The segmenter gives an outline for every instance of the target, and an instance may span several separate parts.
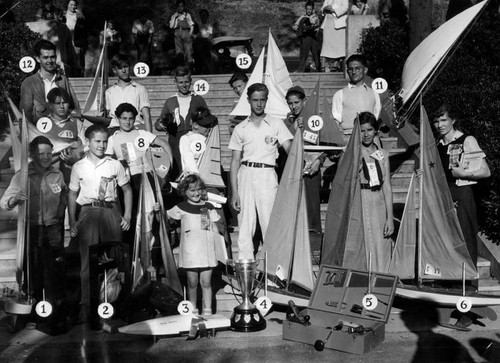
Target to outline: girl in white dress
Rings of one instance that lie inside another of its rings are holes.
[[[206,187],[202,179],[197,174],[189,174],[180,181],[178,190],[180,194],[184,196],[185,200],[166,212],[170,218],[181,221],[181,232],[178,267],[186,270],[188,283],[187,296],[188,300],[196,307],[198,282],[201,284],[203,303],[203,315],[212,315],[212,291],[211,284],[212,270],[217,264],[215,248],[215,239],[218,232],[215,223],[220,217],[214,206],[206,201]],[[193,313],[199,313],[196,308]]]

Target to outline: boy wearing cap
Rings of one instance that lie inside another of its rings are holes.
[[[332,104],[332,113],[334,118],[340,125],[348,139],[352,132],[355,118],[357,114],[365,111],[373,113],[378,120],[380,114],[381,108],[380,96],[365,83],[365,78],[368,71],[366,59],[362,54],[355,54],[348,57],[346,62],[348,77],[349,75],[349,84],[344,88],[336,92],[333,97]]]
[[[9,210],[22,203],[28,203],[29,219],[29,248],[30,270],[27,276],[26,263],[24,273],[30,281],[29,286],[32,291],[26,291],[38,301],[43,300],[43,289],[45,289],[45,298],[54,306],[56,317],[65,297],[64,274],[65,274],[64,259],[63,223],[68,191],[62,173],[51,165],[53,145],[46,136],[38,136],[29,144],[29,150],[32,161],[28,165],[29,195],[21,189],[20,180],[21,176],[18,170],[13,177],[9,186],[0,200],[0,207],[4,210]]]
[[[282,146],[287,153],[291,146],[292,135],[281,120],[267,115],[264,111],[266,106],[269,92],[267,86],[261,83],[255,83],[249,87],[247,93],[251,111],[251,115],[235,127],[228,146],[232,151],[232,155],[230,175],[231,187],[231,206],[237,211],[241,213],[241,219],[238,243],[240,259],[254,259],[254,251],[252,238],[255,233],[257,214],[263,237],[265,236],[277,191],[278,185],[277,176],[275,171],[276,159],[278,155],[278,147]]]
[[[91,316],[95,317],[96,311],[90,311],[90,276],[89,257],[97,245],[108,242],[120,245],[122,238],[122,231],[127,231],[130,227],[132,204],[132,190],[129,182],[129,178],[120,162],[105,155],[108,139],[108,132],[103,126],[92,125],[85,132],[86,143],[89,149],[88,154],[81,160],[74,164],[70,180],[68,203],[70,226],[70,233],[72,237],[79,236],[79,242],[81,262],[81,305],[80,319],[86,322]],[[122,189],[124,196],[124,211],[122,216],[117,200],[117,189],[118,185]],[[76,214],[77,204],[82,207],[77,221]],[[122,245],[123,255],[128,256],[127,247]]]

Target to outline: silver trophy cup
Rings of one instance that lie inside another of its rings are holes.
[[[241,304],[234,308],[234,311],[231,318],[231,327],[233,331],[247,332],[251,332],[263,330],[266,326],[266,322],[259,311],[251,301],[252,298],[256,273],[257,262],[252,259],[247,259],[245,260],[228,260],[227,264],[233,267],[240,289],[243,300]]]

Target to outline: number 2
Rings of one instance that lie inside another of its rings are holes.
[[[103,315],[107,315],[109,314],[108,309],[109,309],[107,305],[106,304],[103,308],[103,312],[102,313]]]

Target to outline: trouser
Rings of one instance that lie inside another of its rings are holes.
[[[176,29],[174,34],[175,48],[176,54],[182,53],[188,66],[193,63],[193,45],[192,38],[190,34],[190,30]]]
[[[478,250],[477,243],[477,236],[478,230],[476,206],[473,193],[473,190],[471,186],[463,186],[459,187],[454,185],[449,185],[452,199],[456,206],[457,215],[464,237],[469,254],[475,266],[477,265]]]
[[[278,187],[277,176],[274,168],[254,168],[241,165],[238,174],[238,192],[240,199],[241,208],[239,222],[240,228],[238,242],[239,253],[238,259],[254,259],[254,251],[252,239],[256,228],[257,214],[264,239],[265,237]]]
[[[81,265],[81,270],[80,274],[81,280],[81,300],[82,308],[86,311],[87,315],[90,311],[90,281],[89,252],[91,246],[105,242],[121,242],[121,214],[118,205],[115,203],[112,208],[86,206],[82,206],[78,222],[78,231]]]
[[[306,62],[310,51],[314,62],[315,63],[316,69],[319,73],[321,66],[319,55],[320,51],[320,45],[318,41],[314,37],[306,36],[301,38],[300,53],[299,63],[298,68],[298,72],[304,72],[306,67]]]

